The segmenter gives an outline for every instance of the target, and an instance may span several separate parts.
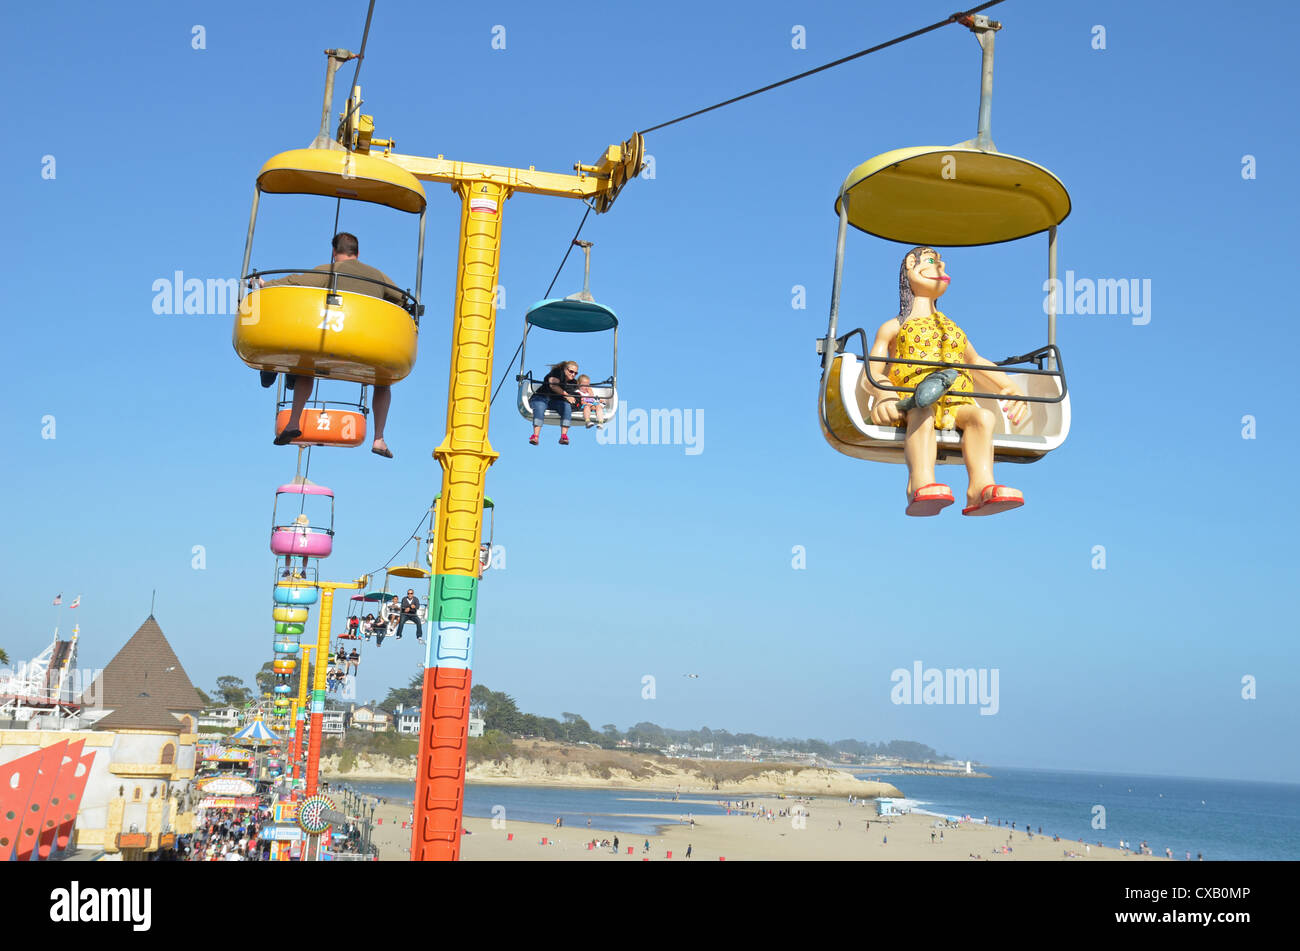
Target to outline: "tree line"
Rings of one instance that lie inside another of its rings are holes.
[[[641,722],[622,732],[611,722],[596,730],[578,713],[564,712],[560,720],[523,712],[511,695],[476,684],[470,691],[470,715],[483,719],[485,731],[496,730],[515,737],[538,737],[559,742],[588,743],[608,749],[614,748],[622,741],[657,748],[686,744],[697,747],[712,743],[714,754],[720,754],[725,747],[782,749],[814,754],[833,759],[843,752],[858,757],[882,755],[920,762],[947,759],[926,744],[905,740],[871,743],[851,738],[828,742],[816,739],[776,738],[749,733],[734,733],[702,727],[697,730],[681,730],[662,727],[651,722]],[[398,705],[418,707],[421,701],[423,671],[414,676],[407,687],[391,689],[382,706],[390,711]]]

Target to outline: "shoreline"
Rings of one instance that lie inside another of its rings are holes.
[[[847,796],[850,792],[860,799],[891,798],[905,798],[904,793],[890,783],[873,780],[853,780],[851,786],[813,790],[810,784],[794,783],[787,787],[780,783],[751,780],[721,784],[716,788],[707,785],[670,782],[643,781],[574,776],[546,776],[508,777],[496,775],[476,776],[471,773],[466,775],[465,783],[485,786],[617,790],[674,793],[730,799],[777,795],[827,797]],[[398,776],[381,773],[342,773],[322,772],[321,778],[331,783],[401,782],[414,784],[415,776]]]
[[[468,861],[517,861],[684,860],[689,846],[692,861],[1073,861],[1168,861],[1161,856],[1144,856],[1113,847],[1028,833],[975,821],[951,823],[932,815],[917,813],[878,817],[870,799],[857,803],[813,798],[802,813],[779,815],[798,806],[794,800],[755,795],[755,811],[697,815],[694,826],[673,819],[657,823],[654,835],[599,828],[597,821],[585,827],[481,817],[464,817],[461,858]],[[409,859],[410,835],[411,802],[389,801],[375,811],[384,824],[375,826],[374,839],[383,862]],[[592,839],[610,842],[612,846],[587,848]],[[611,851],[614,839],[620,840],[618,853]]]

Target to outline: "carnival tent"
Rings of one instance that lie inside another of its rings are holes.
[[[245,727],[231,736],[230,739],[260,745],[267,745],[280,742],[281,738],[266,727],[262,720],[259,718],[254,720]]]

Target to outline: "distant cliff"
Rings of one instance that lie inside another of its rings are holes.
[[[904,794],[889,783],[861,781],[842,771],[808,767],[798,764],[679,759],[539,741],[515,741],[508,752],[498,749],[493,756],[471,757],[466,779],[475,782],[503,784],[627,788],[684,793],[717,792],[731,797],[746,794],[774,794],[876,797],[900,797]],[[325,775],[351,779],[414,780],[414,761],[347,751],[321,759],[321,770]]]

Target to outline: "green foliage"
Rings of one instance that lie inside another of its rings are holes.
[[[513,743],[503,732],[495,730],[485,731],[484,736],[468,738],[467,745],[467,758],[469,762],[500,761],[517,753]]]
[[[346,731],[341,739],[331,737],[325,740],[322,748],[323,752],[342,754],[349,751],[355,754],[365,753],[369,755],[386,756],[397,759],[406,759],[417,753],[419,747],[418,738],[403,736],[392,730],[373,733],[363,730],[351,729]]]
[[[421,703],[424,675],[423,668],[418,668],[407,686],[390,688],[384,700],[379,706],[386,711],[394,711],[398,706],[419,708]]]
[[[213,702],[210,696],[200,688],[195,688],[198,694],[202,704],[205,709],[213,706]]]
[[[255,675],[255,682],[259,693],[264,694],[271,694],[276,681],[273,666],[274,661],[269,660],[264,663],[262,667]]]
[[[344,749],[340,756],[338,769],[340,773],[348,773],[353,769],[356,763],[356,751],[352,749]]]
[[[232,706],[241,706],[254,697],[252,691],[244,685],[242,679],[231,675],[224,675],[217,678],[214,692],[222,704]]]
[[[524,719],[514,698],[504,693],[491,691],[484,688],[486,694],[479,694],[483,697],[482,716],[485,722],[485,730],[499,730],[506,733],[515,734],[531,732],[525,728]],[[474,702],[472,688],[471,693],[471,706]]]
[[[494,691],[480,683],[473,686],[470,696],[470,714],[484,719],[486,734],[497,733],[507,736],[539,738],[557,742],[586,743],[606,749],[614,749],[621,740],[651,748],[662,748],[672,744],[700,746],[711,742],[717,755],[726,747],[747,747],[763,749],[782,749],[836,759],[842,752],[861,758],[879,755],[919,762],[932,762],[947,758],[925,744],[902,740],[873,743],[848,738],[831,743],[818,739],[775,738],[749,733],[734,734],[704,726],[697,730],[668,729],[650,722],[638,722],[623,735],[613,723],[603,724],[599,733],[578,713],[563,712],[563,721],[520,711],[515,699],[506,693]],[[479,756],[493,758],[483,750],[495,748],[492,744],[471,740],[470,748],[479,750]],[[418,691],[422,683],[422,672],[412,682],[418,704]]]
[[[9,663],[9,658],[7,654],[3,648],[0,648],[0,663],[5,664]]]

